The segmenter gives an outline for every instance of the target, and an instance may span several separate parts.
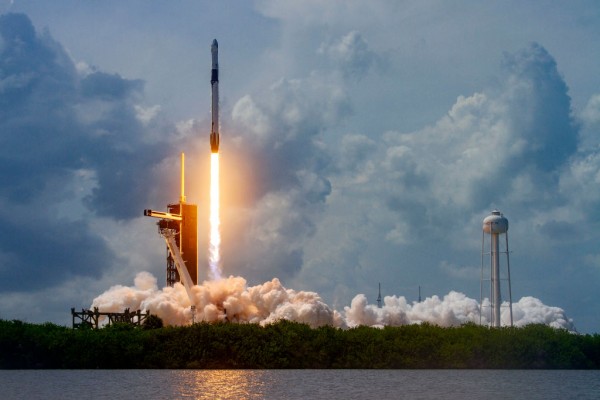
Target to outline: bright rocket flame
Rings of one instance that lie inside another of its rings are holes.
[[[213,280],[221,279],[220,258],[220,246],[221,242],[220,231],[219,180],[219,153],[211,153],[211,173],[210,196],[210,232],[209,255],[209,277]]]

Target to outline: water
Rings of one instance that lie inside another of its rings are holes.
[[[15,370],[0,370],[0,399],[109,399],[132,398],[147,400],[156,399],[385,399],[600,399],[600,371],[569,371],[477,370]]]

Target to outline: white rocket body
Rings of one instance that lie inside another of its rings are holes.
[[[211,46],[212,60],[211,80],[212,96],[212,124],[210,137],[211,153],[219,153],[219,143],[220,139],[219,134],[219,91],[218,87],[219,83],[218,60],[218,44],[216,39],[214,39]]]

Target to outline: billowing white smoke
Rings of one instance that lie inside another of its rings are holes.
[[[205,282],[192,288],[195,309],[195,320],[212,322],[225,321],[267,324],[283,319],[306,323],[313,327],[328,325],[339,327],[343,326],[343,320],[340,314],[325,304],[315,292],[296,291],[283,287],[278,279],[274,279],[261,285],[247,287],[245,278],[231,276],[227,278]],[[125,308],[147,310],[163,319],[164,323],[170,325],[182,325],[189,324],[192,318],[190,301],[183,286],[177,282],[173,287],[158,289],[156,278],[146,271],[136,275],[134,287],[114,286],[93,300],[92,307],[97,307],[104,312],[122,312]]]
[[[408,324],[417,324],[425,322],[442,326],[457,326],[469,322],[480,323],[479,302],[459,292],[452,291],[441,299],[437,296],[430,297],[419,303],[415,302],[410,305],[404,297],[388,296],[384,297],[384,304],[380,309],[375,305],[369,305],[364,295],[360,294],[354,297],[350,307],[345,307],[346,324],[350,327],[361,325],[376,326],[396,326]],[[569,319],[561,308],[544,305],[540,300],[532,297],[524,297],[516,303],[513,303],[513,322],[516,327],[534,323],[546,324],[555,328],[560,328],[575,331],[573,321]],[[510,325],[510,310],[507,302],[503,302],[501,310],[502,325]],[[486,316],[489,312],[489,302],[486,298],[483,302],[481,324],[489,325],[489,320]]]
[[[544,305],[539,299],[528,296],[520,299],[518,303],[513,303],[513,319],[516,326],[522,326],[527,324],[536,323],[545,324],[557,328],[562,328],[571,331],[575,331],[575,327],[572,320],[568,318],[565,313],[561,308]],[[510,320],[507,313],[503,313],[502,318],[505,323]]]
[[[382,308],[369,304],[364,294],[355,295],[350,307],[345,307],[344,315],[326,305],[317,293],[285,289],[277,278],[258,286],[248,287],[244,278],[231,276],[220,280],[206,281],[192,288],[195,307],[195,320],[212,322],[223,321],[269,324],[282,319],[306,323],[313,327],[328,325],[343,328],[361,325],[372,326],[397,326],[427,322],[442,326],[456,326],[469,322],[479,323],[479,303],[461,293],[452,291],[441,299],[435,295],[421,302],[409,304],[403,296],[386,296]],[[147,272],[141,272],[135,277],[134,287],[114,286],[93,300],[92,307],[97,307],[104,312],[122,312],[125,308],[147,310],[157,315],[168,325],[186,325],[192,321],[191,303],[184,288],[180,283],[158,290],[156,278]],[[537,298],[525,297],[513,304],[513,319],[515,326],[523,326],[532,323],[539,323],[572,331],[576,328],[562,309],[545,305]],[[506,325],[510,322],[509,307],[505,302],[502,308],[502,322]],[[482,323],[487,325],[488,319],[483,314]],[[484,314],[486,307],[488,303],[484,300]]]
[[[430,297],[419,303],[409,304],[404,297],[385,296],[383,305],[380,309],[375,305],[369,305],[365,296],[361,294],[354,297],[350,307],[345,307],[346,320],[349,327],[361,325],[378,326],[395,326],[426,322],[442,326],[454,326],[471,321],[479,321],[479,311],[477,301],[471,299],[460,293],[452,291],[441,300],[436,296]]]

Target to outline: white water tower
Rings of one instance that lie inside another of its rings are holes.
[[[510,269],[508,243],[508,221],[499,210],[495,210],[483,220],[481,267],[480,300],[480,325],[483,312],[484,285],[484,282],[489,281],[489,298],[490,302],[488,319],[493,327],[501,327],[501,307],[502,303],[501,284],[501,280],[506,280],[508,284],[508,301],[510,313],[510,326],[513,326],[512,301],[510,274]],[[506,277],[501,279],[501,259],[506,261],[504,262]],[[505,238],[505,245],[503,250],[500,249],[501,235]],[[487,251],[486,237],[489,237],[489,251]],[[484,272],[487,268],[489,272],[489,276]],[[489,258],[489,263],[485,260]]]

